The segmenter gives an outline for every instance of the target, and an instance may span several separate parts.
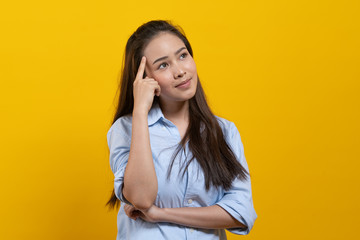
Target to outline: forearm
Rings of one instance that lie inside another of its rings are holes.
[[[152,156],[149,133],[148,126],[147,113],[133,111],[132,128],[132,136],[129,157],[124,176],[124,182],[123,193],[124,197],[138,209],[145,209],[150,207],[155,200],[157,193],[157,179]]]
[[[233,228],[235,227],[246,228],[246,226],[242,224],[234,218],[227,212],[224,209],[217,205],[206,207],[195,207],[173,208],[165,208],[161,209],[161,212],[158,217],[159,217],[158,222],[169,222],[190,227],[200,228],[215,229]]]

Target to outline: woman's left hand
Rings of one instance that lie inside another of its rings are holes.
[[[154,205],[145,211],[141,211],[134,208],[136,207],[130,206],[132,205],[125,204],[124,209],[125,212],[128,217],[134,220],[135,220],[139,217],[148,222],[158,222],[160,219],[161,208],[159,208]]]

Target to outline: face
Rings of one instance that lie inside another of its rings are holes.
[[[160,86],[161,90],[159,98],[162,103],[167,103],[171,101],[187,101],[195,95],[197,83],[197,72],[195,63],[192,57],[186,48],[182,40],[173,34],[169,33],[161,33],[149,42],[144,50],[144,54],[147,60],[145,72],[147,76],[156,80]]]

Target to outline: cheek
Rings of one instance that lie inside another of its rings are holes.
[[[161,74],[157,74],[153,76],[153,77],[158,83],[162,89],[165,89],[169,87],[168,84],[169,86],[170,79],[168,75],[163,73]]]
[[[190,70],[191,72],[195,73],[197,72],[196,67],[196,65],[193,59],[190,59],[190,60],[186,62],[186,68]]]

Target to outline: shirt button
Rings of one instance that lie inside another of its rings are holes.
[[[165,126],[160,127],[164,130],[165,130]]]
[[[190,200],[189,198],[188,203],[191,204],[193,200],[191,198]]]
[[[190,229],[191,234],[194,230],[193,228],[190,228]]]

